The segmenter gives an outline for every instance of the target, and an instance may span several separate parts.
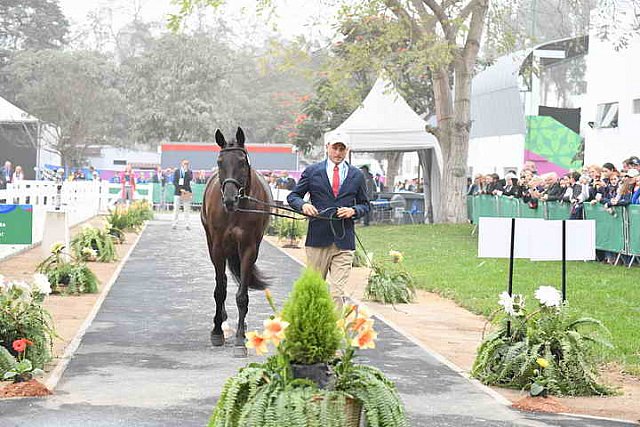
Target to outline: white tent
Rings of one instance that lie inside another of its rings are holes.
[[[39,119],[37,119],[26,112],[22,110],[5,99],[0,96],[0,123],[37,123]]]
[[[410,152],[417,151],[424,171],[425,181],[425,207],[431,205],[434,215],[437,210],[441,173],[443,161],[440,147],[436,138],[425,130],[427,123],[411,108],[389,80],[379,77],[359,108],[354,111],[338,128],[325,134],[325,141],[334,133],[348,134],[352,152],[371,152],[394,151]]]
[[[42,121],[14,105],[0,96],[0,147],[2,154],[1,162],[9,160],[16,165],[22,165],[26,177],[30,179],[36,175],[32,171],[36,168],[40,170],[47,164],[60,165],[60,156],[53,148],[57,139],[57,134],[55,126]]]

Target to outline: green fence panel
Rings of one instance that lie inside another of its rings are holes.
[[[571,210],[571,205],[567,203],[551,202],[545,203],[546,207],[546,219],[551,220],[567,220],[570,218]]]
[[[627,207],[628,216],[629,242],[629,252],[634,255],[640,255],[640,205],[631,205]]]
[[[2,204],[0,207],[0,245],[5,244],[32,244],[33,209],[31,205]]]
[[[500,196],[498,199],[498,216],[506,218],[517,218],[519,211],[519,203],[518,199]]]
[[[602,204],[593,205],[584,203],[585,219],[592,219],[596,221],[596,249],[614,252],[620,252],[625,249],[624,238],[624,221],[623,208],[619,207],[614,208],[614,214],[609,213]]]
[[[526,218],[545,219],[545,212],[544,203],[539,202],[537,208],[533,209],[529,207],[528,203],[526,203],[519,199],[519,218]]]
[[[486,195],[476,196],[476,203],[474,208],[474,212],[478,218],[483,217],[498,217],[497,202],[497,197],[493,196]]]
[[[192,183],[191,186],[193,194],[192,204],[197,205],[201,205],[202,203],[205,188],[207,184],[198,184]],[[164,196],[165,203],[173,203],[175,188],[173,184],[166,184],[165,189],[165,198]],[[153,204],[159,204],[161,199],[162,193],[162,189],[160,184],[154,182],[153,189]]]

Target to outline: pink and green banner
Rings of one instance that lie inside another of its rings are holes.
[[[581,159],[575,159],[581,147],[582,140],[581,136],[551,117],[545,116],[527,116],[527,134],[525,144],[525,161],[530,160],[536,163],[539,174],[555,172],[560,175],[572,170],[579,170],[583,164]]]

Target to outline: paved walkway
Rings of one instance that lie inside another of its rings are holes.
[[[110,292],[58,386],[54,396],[42,399],[17,399],[0,401],[0,426],[195,426],[202,427],[206,424],[225,379],[250,360],[258,360],[254,355],[246,360],[232,358],[232,347],[212,348],[209,342],[209,332],[214,311],[213,298],[214,272],[207,255],[204,235],[195,220],[190,231],[172,231],[167,217],[150,223]],[[389,327],[378,322],[379,341],[376,350],[362,352],[370,362],[379,367],[396,382],[407,408],[411,426],[622,426],[627,424],[573,417],[536,415],[518,412],[505,407]],[[299,265],[275,248],[264,243],[258,264],[271,275],[272,290],[277,300],[282,301],[301,270]],[[261,292],[251,292],[250,297],[249,330],[260,328],[262,321],[270,312]],[[234,296],[230,293],[228,311],[231,319],[237,318]],[[236,287],[230,279],[230,292],[234,292]]]

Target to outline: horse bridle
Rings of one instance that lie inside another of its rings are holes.
[[[227,184],[232,184],[237,187],[238,192],[238,196],[235,197],[238,199],[244,197],[244,185],[237,180],[233,178],[227,178],[221,182],[221,193],[224,193]],[[230,147],[219,150],[220,152],[237,151],[241,151],[245,154],[245,158],[250,169],[250,164],[247,150],[242,147]],[[249,175],[250,178],[250,172]]]

